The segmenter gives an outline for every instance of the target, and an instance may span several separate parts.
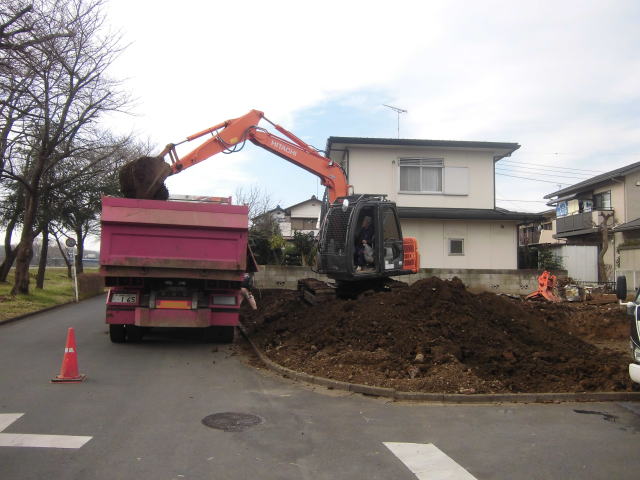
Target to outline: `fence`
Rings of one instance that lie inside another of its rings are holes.
[[[533,269],[519,270],[461,269],[420,269],[418,273],[399,277],[397,279],[411,284],[421,279],[434,276],[444,279],[460,278],[467,288],[472,291],[488,291],[496,293],[502,293],[520,295],[531,293],[537,289],[537,279],[541,272]],[[273,288],[296,289],[298,279],[312,277],[322,280],[328,280],[325,276],[316,274],[309,267],[260,265],[260,271],[255,274],[256,285],[260,288]],[[566,276],[566,271],[553,272],[559,276]]]

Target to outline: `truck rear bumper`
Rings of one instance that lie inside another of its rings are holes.
[[[640,383],[640,365],[638,364],[632,363],[630,364],[629,365],[629,373],[632,380],[633,381],[637,383]]]
[[[145,327],[197,327],[220,326],[235,326],[239,325],[239,315],[237,311],[220,311],[204,308],[193,310],[169,309],[153,309],[138,307],[134,309],[123,310],[107,309],[106,318],[106,323],[111,324],[130,324]]]

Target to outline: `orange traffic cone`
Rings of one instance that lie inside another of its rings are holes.
[[[50,382],[59,383],[82,382],[86,377],[86,375],[82,375],[78,373],[77,349],[76,350],[75,336],[73,328],[69,328],[68,331],[67,338],[63,360],[60,372],[60,374],[53,378]]]

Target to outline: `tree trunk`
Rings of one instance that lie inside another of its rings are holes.
[[[75,230],[77,244],[76,249],[77,247],[77,255],[75,259],[76,265],[76,274],[83,273],[83,262],[84,244],[83,246],[84,239],[82,233],[82,228],[80,227]]]
[[[67,269],[67,276],[70,280],[72,277],[72,266],[71,262],[70,262],[66,251],[63,247],[59,240],[58,236],[54,234],[55,239],[63,259],[65,262]]]
[[[18,216],[16,214],[8,224],[5,234],[4,246],[5,252],[5,258],[2,264],[0,264],[0,282],[6,282],[8,275],[13,264],[16,256],[15,248],[14,250],[11,246],[11,240],[13,231],[17,223]]]
[[[5,258],[3,262],[0,266],[0,282],[5,283],[7,282],[7,278],[12,266],[13,266],[16,256],[16,250],[12,250]]]
[[[37,210],[37,196],[29,192],[25,192],[25,208],[22,232],[20,241],[17,248],[14,285],[11,291],[11,295],[25,294],[29,294],[29,269],[30,263],[33,257],[33,241],[34,239],[33,226],[35,222]]]
[[[609,214],[602,214],[602,218],[599,227],[601,238],[600,240],[601,246],[598,256],[598,279],[601,284],[609,281],[607,274],[605,261],[604,259],[609,247],[609,229],[608,220],[613,217],[613,213]]]
[[[36,288],[42,289],[44,288],[44,284],[46,268],[48,252],[49,232],[49,224],[44,224],[42,231],[42,243],[37,276],[36,281]]]

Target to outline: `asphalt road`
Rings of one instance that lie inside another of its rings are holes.
[[[92,439],[79,449],[19,447],[0,447],[0,478],[5,479],[375,479],[411,480],[417,478],[382,442],[433,444],[477,479],[639,479],[640,404],[616,403],[537,405],[483,405],[467,406],[408,404],[306,387],[251,367],[232,347],[202,343],[187,335],[155,336],[141,344],[111,344],[104,323],[104,305],[101,297],[0,326],[0,414],[24,413],[0,434],[90,435]],[[81,373],[89,375],[82,384],[52,384],[48,381],[60,370],[67,327],[75,328]],[[204,417],[225,411],[257,415],[262,423],[235,433],[214,429],[201,424]]]

